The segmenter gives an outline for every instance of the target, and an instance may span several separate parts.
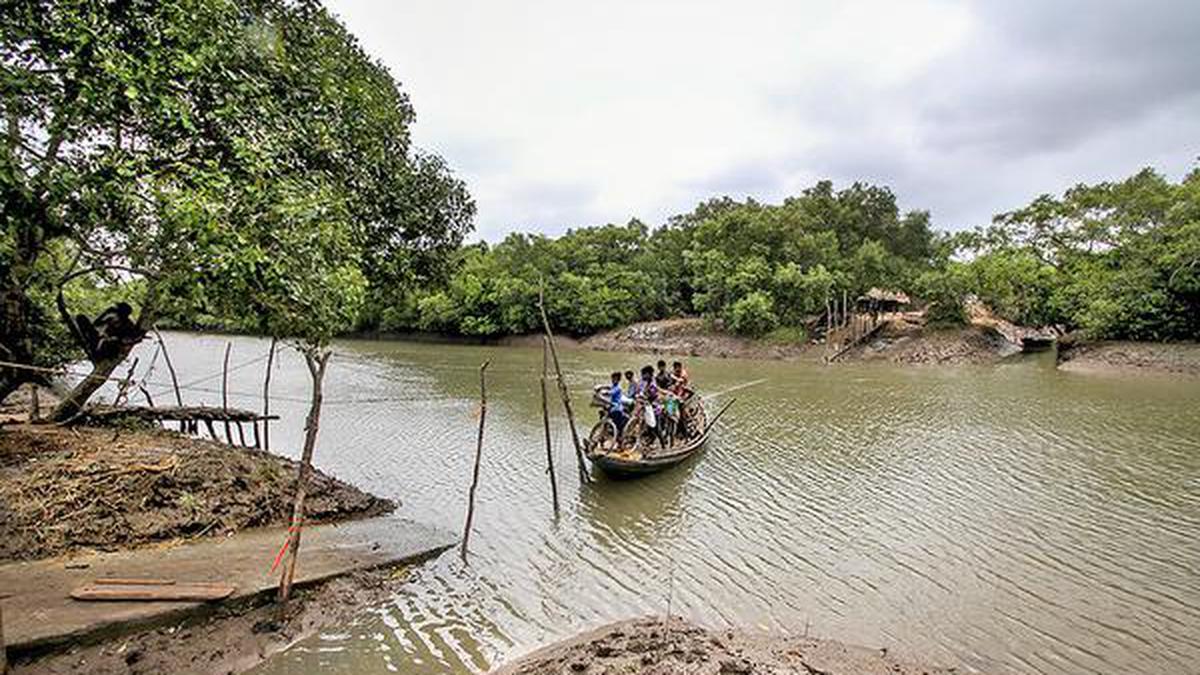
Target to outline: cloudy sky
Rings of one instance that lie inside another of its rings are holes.
[[[823,177],[841,185],[858,179],[892,186],[904,208],[929,209],[938,227],[956,229],[987,223],[992,215],[1079,182],[1122,177],[1150,165],[1177,179],[1200,157],[1200,0],[1127,0],[861,1],[573,0],[404,0],[328,0],[332,9],[401,82],[417,109],[417,145],[443,155],[466,181],[478,203],[477,234],[491,242],[516,229],[560,233],[569,227],[626,221],[634,215],[654,225],[708,197],[725,194],[775,202]]]

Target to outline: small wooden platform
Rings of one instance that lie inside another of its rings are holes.
[[[227,602],[252,601],[275,592],[279,575],[271,571],[272,563],[287,534],[286,528],[275,527],[240,532],[231,536],[207,538],[175,547],[158,546],[126,551],[0,565],[0,595],[11,594],[4,602],[4,630],[10,656],[72,645],[179,620],[190,615],[206,612]],[[363,570],[418,561],[438,554],[456,543],[455,535],[435,527],[392,516],[388,516],[333,525],[316,525],[305,528],[303,549],[297,565],[296,585],[305,585]],[[237,587],[224,601],[204,602],[178,600],[82,602],[71,598],[72,591],[97,580],[114,578],[127,581],[170,580],[218,583]]]

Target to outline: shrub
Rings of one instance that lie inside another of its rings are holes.
[[[778,325],[778,319],[773,307],[773,299],[769,294],[761,291],[754,291],[734,302],[730,308],[727,318],[727,326],[735,333],[752,337],[759,337],[773,331]]]

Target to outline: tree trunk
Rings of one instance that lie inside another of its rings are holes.
[[[297,558],[300,546],[304,515],[304,505],[307,487],[312,471],[312,460],[319,427],[320,414],[323,398],[322,384],[331,353],[328,349],[321,351],[306,351],[304,355],[312,380],[312,396],[305,428],[305,438],[299,470],[288,544],[288,559],[282,573],[278,595],[278,600],[282,607],[289,598],[294,577]]]
[[[0,360],[23,365],[33,365],[32,342],[29,334],[28,317],[28,299],[24,291],[19,285],[15,287],[11,286],[3,292],[3,313],[0,322]],[[36,380],[34,371],[20,368],[6,367],[0,369],[0,403],[26,383]]]
[[[122,348],[119,354],[109,359],[104,359],[93,363],[92,371],[64,398],[60,402],[51,414],[50,420],[54,422],[64,422],[70,420],[80,413],[93,394],[98,390],[110,379],[112,374],[123,361],[132,349],[132,345]]]
[[[149,327],[153,324],[152,300],[148,297],[136,323],[143,336],[135,342],[127,341],[122,343],[117,354],[110,358],[93,361],[93,368],[90,374],[81,382],[60,402],[49,418],[54,422],[65,422],[79,414],[95,392],[110,378],[113,372],[127,357],[144,336]],[[70,321],[70,316],[64,316],[64,321]]]

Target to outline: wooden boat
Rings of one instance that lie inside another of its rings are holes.
[[[693,421],[692,428],[696,430],[687,437],[678,439],[668,448],[661,448],[656,445],[648,450],[643,450],[640,443],[617,443],[612,437],[612,424],[605,411],[602,418],[585,441],[586,457],[597,467],[610,476],[618,478],[630,478],[658,472],[677,465],[697,454],[704,447],[717,420],[734,401],[727,403],[712,419],[708,419],[703,400],[699,395],[694,395],[694,400],[687,404]],[[606,424],[609,431],[605,433]]]

